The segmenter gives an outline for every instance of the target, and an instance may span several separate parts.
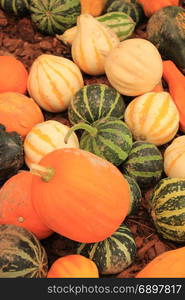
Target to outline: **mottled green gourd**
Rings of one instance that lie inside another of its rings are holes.
[[[164,238],[172,241],[181,243],[181,242],[185,243],[185,179],[175,178],[164,178],[156,185],[154,189],[150,199],[149,204],[151,208],[151,215],[155,226],[157,230],[162,236]]]
[[[128,213],[128,215],[132,215],[136,214],[139,209],[141,205],[141,202],[142,196],[140,188],[135,179],[127,175],[124,175],[125,179],[128,181],[130,189],[131,197],[131,202],[130,209]]]
[[[101,119],[97,121],[90,125],[82,122],[75,125],[69,130],[64,140],[66,142],[71,134],[76,130],[81,129],[85,130],[82,135],[80,139],[80,149],[82,149],[95,154],[109,161],[117,166],[121,164],[127,157],[132,147],[132,136],[131,132],[127,126],[123,121],[116,118],[111,117],[107,118]]]
[[[27,15],[29,12],[29,8],[30,0],[0,0],[0,6],[6,13],[11,14],[22,17]]]
[[[132,148],[126,160],[126,161],[123,162],[122,167],[122,172],[127,175],[135,179],[141,189],[145,189],[149,188],[153,186],[160,180],[163,170],[163,158],[161,153],[157,147],[153,144],[148,142],[137,141],[133,143]]]
[[[29,231],[22,227],[17,226],[13,225],[6,225],[2,224],[4,225],[0,225],[0,278],[18,278],[22,277],[29,278],[44,278],[47,276],[48,268],[48,262],[46,253],[44,248],[36,237]]]
[[[77,92],[73,98],[68,108],[68,117],[72,125],[82,122],[86,122],[91,124],[99,119],[107,117],[114,117],[122,119],[124,114],[125,108],[125,104],[123,98],[115,89],[104,84],[94,84],[90,85],[86,85]]]
[[[77,248],[77,253],[82,255],[93,260],[96,264],[101,274],[115,274],[120,272],[127,268],[134,260],[136,255],[136,246],[135,241],[131,232],[129,228],[124,224],[122,224],[117,231],[108,238],[100,242],[96,243],[85,243],[79,244]]]
[[[45,34],[53,35],[56,34],[61,34],[67,29],[71,27],[76,24],[77,17],[80,15],[81,6],[80,5],[80,0],[43,0],[45,1],[39,0],[31,0],[30,6],[31,18],[33,22],[36,26],[38,30]]]

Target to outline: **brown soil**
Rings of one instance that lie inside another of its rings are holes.
[[[29,18],[18,19],[11,16],[6,16],[0,9],[0,55],[12,55],[22,61],[28,70],[36,57],[43,53],[65,56],[67,58],[71,58],[70,49],[64,45],[54,37],[44,36],[37,32],[33,26]],[[147,210],[147,199],[149,192],[142,198],[142,205],[137,215],[133,216],[127,217],[125,222],[129,227],[133,234],[137,245],[137,255],[134,262],[125,270],[121,273],[113,276],[128,278],[133,278],[139,270],[143,268],[145,264],[161,253],[165,251],[179,247],[179,245],[163,239],[157,234],[154,226]],[[68,254],[73,253],[75,248],[75,243],[62,237],[57,234],[53,234],[52,236],[42,241],[43,246],[44,245],[48,255],[49,265],[58,257]],[[49,119],[54,119],[70,126],[66,112],[57,114],[44,112],[46,120]],[[105,76],[96,77],[84,76],[85,84],[97,82],[109,84]],[[134,34],[134,36],[146,38],[145,25],[142,25]]]

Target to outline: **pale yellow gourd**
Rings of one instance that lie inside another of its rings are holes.
[[[185,178],[185,134],[174,139],[171,144],[167,147],[164,153],[164,170],[166,174],[168,177]]]
[[[88,14],[83,14],[78,17],[77,22],[77,32],[73,41],[72,46],[72,57],[74,61],[79,67],[82,71],[90,75],[97,75],[104,74],[105,71],[104,66],[105,60],[105,56],[115,47],[120,43],[119,39],[115,33],[111,29],[95,19],[95,18]]]
[[[47,111],[54,112],[58,112],[66,110],[72,98],[77,91],[84,86],[83,78],[80,70],[76,64],[70,60],[63,57],[52,55],[46,54],[42,54],[34,61],[31,67],[28,78],[28,83],[27,88],[30,95],[41,107]]]
[[[123,40],[119,45],[109,52],[105,60],[105,72],[107,76],[109,81],[113,87],[123,95],[132,96],[138,96],[150,91],[160,82],[162,75],[163,68],[162,61],[161,57],[156,47],[150,42],[144,39],[138,38],[132,38],[134,39]]]
[[[166,143],[173,139],[178,130],[179,126],[179,114],[177,109],[169,93],[167,92],[150,92],[136,98],[129,103],[125,111],[124,117],[126,123],[130,129],[133,135],[135,140],[141,141],[145,141],[150,142],[158,146]]]

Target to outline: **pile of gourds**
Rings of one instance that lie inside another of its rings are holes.
[[[177,243],[185,243],[185,171],[184,167],[185,157],[185,112],[185,77],[183,73],[185,69],[185,11],[176,0],[147,1],[143,0],[121,0],[93,1],[94,6],[89,0],[53,1],[32,0],[28,1],[0,1],[1,6],[6,12],[22,16],[29,12],[32,20],[38,29],[44,33],[55,35],[63,42],[71,45],[72,60],[62,57],[43,53],[34,60],[29,73],[21,62],[13,57],[7,56],[0,56],[0,150],[0,180],[2,184],[0,191],[0,277],[97,277],[101,274],[117,274],[133,263],[137,254],[135,240],[125,221],[128,216],[136,214],[141,206],[141,197],[149,188],[153,188],[148,204],[148,212],[160,236]],[[138,277],[185,277],[183,266],[185,255],[185,247],[180,247],[156,258],[135,276]],[[39,240],[49,237],[54,232],[76,242],[76,253],[59,258],[53,264],[49,270],[46,252]],[[54,113],[67,111],[71,128],[57,121],[44,119],[43,110]],[[86,74],[92,76],[106,75],[109,84],[83,84]],[[133,38],[132,34],[137,26],[147,20],[147,39]],[[161,146],[165,146],[165,151],[161,153]]]

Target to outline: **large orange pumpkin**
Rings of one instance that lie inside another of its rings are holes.
[[[31,200],[31,185],[33,176],[29,171],[23,171],[15,175],[5,182],[0,191],[0,224],[11,224],[23,227],[35,234],[39,239],[46,238],[53,232],[45,226],[41,221],[34,209]]]
[[[112,234],[119,226],[125,218],[128,212],[130,204],[130,195],[128,183],[119,170],[111,163],[89,152],[76,148],[64,148],[55,150],[43,157],[38,165],[30,164],[31,171],[36,174],[40,173],[41,177],[34,175],[32,186],[32,200],[36,211],[47,227],[60,234],[73,240],[81,242],[97,242],[103,240]]]
[[[5,92],[7,93],[1,93],[0,96],[0,123],[4,125],[5,126],[7,131],[15,131],[23,137],[25,137],[27,134],[32,128],[36,124],[44,121],[44,117],[40,108],[36,102],[32,99],[26,96],[19,93],[9,92]]]
[[[68,255],[60,258],[55,261],[51,266],[48,273],[47,278],[98,278],[99,274],[98,269],[95,263],[91,260],[90,259],[78,254],[73,254],[75,255]]]

